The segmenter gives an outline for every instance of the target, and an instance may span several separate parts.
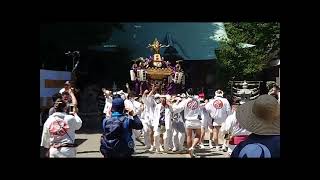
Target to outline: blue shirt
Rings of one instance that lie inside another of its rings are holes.
[[[112,123],[112,119],[113,120],[117,118],[124,117],[123,122],[124,120],[123,125],[126,130],[121,132],[122,133],[121,138],[116,141],[113,140],[115,139],[112,139],[109,143],[113,144],[115,142],[118,142],[119,149],[115,152],[113,151],[107,150],[105,143],[102,143],[100,149],[101,153],[110,157],[115,156],[113,157],[120,156],[130,156],[134,151],[134,141],[132,138],[132,129],[137,129],[139,130],[143,128],[142,122],[140,120],[137,116],[133,116],[133,119],[130,119],[125,115],[121,113],[117,112],[113,112],[111,116],[111,118],[105,118],[103,121],[103,129],[104,133],[109,132],[110,132],[110,129],[106,130],[105,128],[108,123]]]
[[[132,135],[132,131],[130,131],[130,130],[135,129],[139,130],[143,128],[142,122],[140,120],[136,115],[135,117],[134,115],[133,120],[131,120],[128,118],[127,117],[125,121],[129,121],[126,123],[128,124],[127,128],[129,129],[129,133]],[[123,114],[118,112],[112,112],[111,118],[112,117],[118,117],[123,116]],[[102,125],[102,129],[104,130],[106,122],[109,118],[105,118],[103,121]]]
[[[280,156],[280,135],[261,135],[253,134],[253,133],[249,135],[249,138],[237,145],[231,155],[232,158],[279,158]]]

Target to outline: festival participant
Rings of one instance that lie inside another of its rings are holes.
[[[224,123],[226,119],[231,113],[231,108],[229,103],[227,99],[225,98],[223,98],[223,92],[222,90],[218,90],[215,92],[215,96],[214,99],[213,99],[207,103],[205,107],[208,112],[213,120],[212,124],[214,129],[213,134],[214,143],[216,148],[216,151],[219,151],[220,149],[218,142],[218,137],[220,128],[222,124],[223,123]],[[209,140],[209,146],[212,147],[211,140]]]
[[[205,108],[205,106],[208,102],[208,100],[203,101],[202,97],[200,100],[201,105],[200,103],[200,105],[202,109],[204,118],[201,121],[201,130],[200,145],[199,145],[201,149],[204,149],[205,147],[203,141],[204,143],[204,139],[205,133],[208,129],[208,126],[211,130],[212,128],[212,120],[209,114]],[[212,148],[211,146],[210,148]],[[211,137],[212,139],[212,136]]]
[[[165,153],[169,151],[169,141],[171,141],[171,138],[169,134],[171,132],[172,126],[171,119],[173,110],[171,104],[168,99],[171,97],[162,95],[160,98],[161,103],[157,104],[154,110],[154,119],[153,123],[154,129],[154,137],[156,152],[160,152],[162,149],[159,147],[161,146],[160,141],[160,137],[161,133],[163,135],[164,145],[164,149],[163,149]]]
[[[110,118],[111,116],[112,99],[112,92],[105,89],[103,89],[104,94],[105,98],[105,104],[103,112],[104,113],[106,118]]]
[[[239,123],[236,118],[236,112],[238,105],[236,105],[236,104],[232,106],[232,114],[228,116],[224,124],[220,129],[224,137],[225,144],[224,142],[224,145],[226,145],[222,147],[222,149],[224,152],[228,152],[229,156],[230,156],[235,147],[241,142],[245,140],[248,136],[251,133],[248,131],[240,127]]]
[[[187,136],[187,144],[190,156],[195,158],[194,150],[197,144],[199,143],[201,134],[201,119],[203,119],[203,113],[200,106],[200,101],[196,98],[194,96],[193,89],[191,88],[186,91],[187,98],[176,106],[173,106],[173,112],[175,113],[179,113],[182,111],[184,111],[185,124],[186,128]],[[195,135],[194,140],[192,137],[193,132]]]
[[[160,95],[154,95],[157,89],[158,88],[154,85],[152,85],[152,88],[150,92],[147,90],[146,89],[142,97],[142,101],[144,104],[145,105],[144,110],[144,132],[147,134],[144,136],[145,140],[145,145],[148,147],[150,144],[150,148],[149,151],[153,151],[155,150],[154,143],[154,133],[153,128],[154,130],[153,124],[154,118],[154,110],[157,103],[156,101],[159,101],[158,96]]]
[[[174,152],[179,151],[177,152],[181,152],[185,150],[184,148],[185,134],[186,134],[185,125],[182,117],[182,113],[174,113],[172,117],[172,125],[173,133],[172,137],[173,147],[172,151]],[[174,98],[172,103],[177,106],[182,100],[180,97],[175,97],[177,98]]]

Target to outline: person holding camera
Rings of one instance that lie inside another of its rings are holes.
[[[58,92],[61,94],[66,91],[68,92],[70,88],[71,90],[71,83],[68,81],[67,80],[64,84],[64,88],[63,88]]]
[[[82,120],[77,114],[77,109],[75,108],[76,111],[71,111],[67,115],[66,110],[67,106],[65,101],[61,98],[57,98],[54,105],[55,111],[46,121],[44,124],[43,129],[41,142],[41,146],[45,148],[47,152],[45,157],[56,158],[64,157],[71,158],[76,157],[75,131],[81,128],[82,124]]]
[[[132,137],[133,132],[132,131],[133,129],[140,130],[143,128],[142,122],[140,120],[138,116],[134,113],[133,109],[129,109],[128,107],[125,107],[124,100],[118,97],[113,99],[112,103],[112,107],[111,112],[112,110],[111,118],[106,118],[103,122],[102,127],[103,125],[103,133],[101,137],[100,144],[100,151],[105,158],[127,158],[131,157],[134,152],[134,141]],[[129,113],[127,116],[125,112]]]
[[[62,94],[62,99],[66,104],[66,113],[72,112],[76,110],[74,109],[78,109],[77,108],[78,103],[74,93],[74,89],[72,88],[71,87],[68,91],[64,91]]]

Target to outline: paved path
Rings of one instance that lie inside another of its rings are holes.
[[[76,135],[76,141],[79,145],[80,144],[77,150],[77,158],[101,158],[103,157],[99,151],[100,142],[100,138],[101,134],[97,133],[80,133]],[[189,154],[183,154],[170,152],[168,153],[159,153],[149,152],[145,150],[143,144],[140,144],[142,143],[136,141],[136,151],[134,155],[133,156],[141,158],[190,158]],[[205,143],[206,148],[204,149],[199,149],[195,151],[197,158],[222,158],[227,157],[227,153],[221,151],[217,151],[214,149],[209,149],[208,144]]]

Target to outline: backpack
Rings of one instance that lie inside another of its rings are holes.
[[[107,118],[104,124],[103,123],[104,131],[104,132],[101,137],[100,144],[101,142],[100,148],[100,152],[105,156],[111,157],[131,155],[134,151],[134,143],[129,132],[130,131],[129,126],[129,122],[126,116],[122,116],[120,117],[112,117],[108,119]]]

